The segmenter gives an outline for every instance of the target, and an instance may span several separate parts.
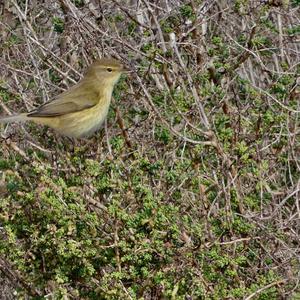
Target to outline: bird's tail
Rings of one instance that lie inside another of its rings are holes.
[[[23,114],[13,115],[4,117],[0,117],[0,123],[6,123],[19,122],[23,122],[27,120],[28,120],[27,114],[25,113]]]

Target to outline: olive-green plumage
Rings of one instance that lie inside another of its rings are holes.
[[[90,135],[100,128],[107,115],[111,100],[113,88],[120,76],[125,70],[121,63],[114,59],[98,59],[88,69],[84,77],[74,86],[67,91],[61,94],[56,98],[27,113],[0,118],[1,123],[32,121],[36,123],[46,125],[56,130],[60,133],[67,136],[78,138]]]

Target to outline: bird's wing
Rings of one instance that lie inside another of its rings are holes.
[[[28,113],[27,116],[32,117],[51,117],[64,115],[70,113],[81,111],[85,109],[93,107],[95,104],[86,103],[82,104],[83,105],[73,102],[67,102],[61,103],[52,101],[52,102],[47,103]]]
[[[74,91],[68,91],[60,95],[58,98],[44,104],[28,113],[27,116],[32,117],[48,117],[61,116],[70,113],[81,111],[85,109],[90,108],[96,105],[98,101],[98,97],[90,92],[83,93]]]

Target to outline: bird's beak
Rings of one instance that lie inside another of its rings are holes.
[[[131,70],[127,67],[123,65],[121,71],[123,73],[129,73],[133,71]]]

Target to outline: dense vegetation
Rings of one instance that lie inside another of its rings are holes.
[[[8,0],[0,4],[0,75],[0,115],[31,109],[65,90],[80,78],[88,64],[98,57],[116,57],[128,65],[134,72],[122,78],[114,92],[114,99],[105,128],[90,139],[74,141],[58,135],[51,130],[33,124],[1,126],[0,171],[0,268],[0,299],[131,299],[299,299],[300,219],[300,189],[299,92],[300,53],[299,0],[284,1],[210,0],[107,1],[69,0],[39,1]]]

